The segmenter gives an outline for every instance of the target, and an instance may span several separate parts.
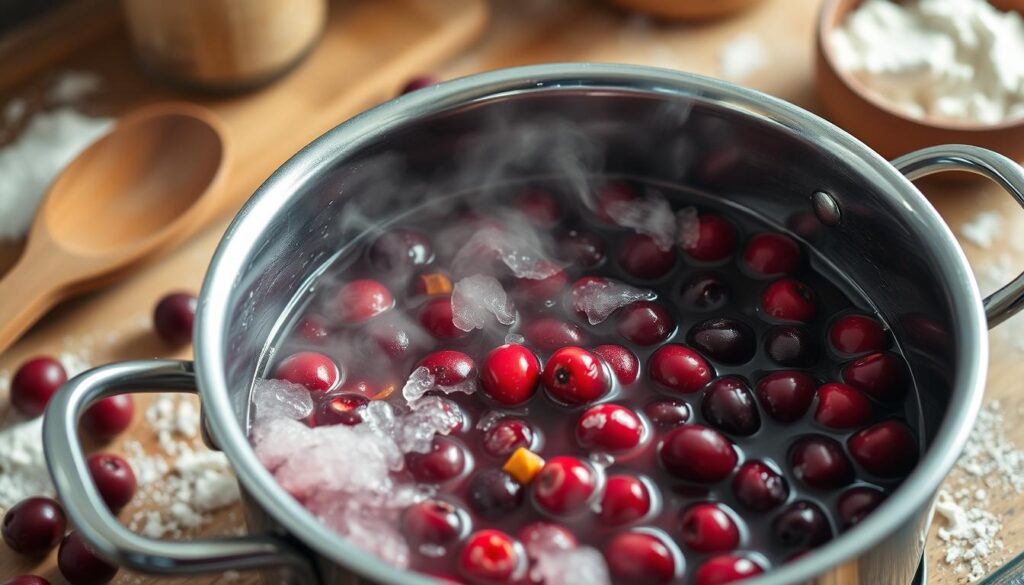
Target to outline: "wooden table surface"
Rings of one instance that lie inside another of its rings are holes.
[[[697,26],[658,23],[587,1],[494,0],[491,23],[481,42],[438,72],[446,78],[506,66],[553,61],[604,61],[655,65],[721,77],[721,50],[742,33],[753,33],[764,45],[768,56],[764,67],[738,82],[790,101],[815,112],[817,108],[812,67],[814,22],[818,1],[795,3],[791,0],[768,0],[736,18]],[[149,264],[112,288],[69,303],[54,312],[0,359],[0,369],[11,369],[29,355],[86,348],[92,363],[135,358],[176,355],[156,340],[145,325],[151,306],[168,289],[197,289],[209,258],[227,222],[223,220],[179,248]],[[996,187],[982,183],[927,184],[927,195],[958,234],[961,225],[983,210],[1003,213],[1003,235],[988,249],[964,242],[966,253],[979,276],[991,275],[997,265],[1024,266],[1024,247],[1010,235],[1024,232],[1024,216],[1011,198]],[[1019,445],[1024,445],[1024,398],[1014,383],[1024,375],[1024,350],[1015,332],[1024,331],[1019,318],[993,332],[986,400],[1001,400],[1009,436]],[[1005,558],[1024,548],[1024,514],[1016,514],[1024,496],[998,489],[990,494],[989,510],[1003,521],[1001,537],[1006,544]],[[36,569],[56,583],[63,582],[53,567],[52,556],[37,567],[0,548],[0,579]],[[945,563],[933,529],[928,552],[929,584],[946,585],[960,582],[960,577]],[[202,582],[252,582],[253,575],[214,576],[208,579],[174,580],[149,578],[122,572],[117,583],[146,583],[158,581]],[[200,533],[220,534],[239,530],[239,511],[231,509],[221,512]],[[131,433],[143,442],[152,441],[152,432],[137,421]],[[982,277],[983,288],[992,284]]]

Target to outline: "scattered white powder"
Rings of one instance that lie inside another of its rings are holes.
[[[28,497],[39,495],[53,495],[54,491],[46,465],[42,443],[42,417],[26,420],[18,419],[8,407],[6,415],[0,421],[0,480],[0,514],[13,505]]]
[[[56,104],[64,104],[76,102],[89,95],[97,92],[101,86],[101,79],[95,73],[79,71],[66,71],[57,78],[47,92],[47,97],[50,102]]]
[[[727,44],[723,49],[720,56],[720,69],[723,77],[730,80],[739,81],[748,77],[767,64],[767,48],[758,36],[751,33],[741,33]]]
[[[994,241],[1001,235],[1003,223],[1002,215],[997,211],[984,211],[977,214],[971,221],[966,223],[961,226],[961,235],[969,241],[983,248],[990,248]]]

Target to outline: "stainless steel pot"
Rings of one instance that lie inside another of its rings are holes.
[[[246,439],[250,385],[283,321],[257,317],[282,315],[333,254],[357,235],[338,227],[358,189],[358,175],[382,156],[404,168],[432,169],[440,182],[453,159],[473,151],[473,137],[499,119],[507,129],[557,119],[583,127],[608,155],[603,168],[669,184],[685,184],[751,210],[780,227],[790,226],[815,251],[821,264],[860,288],[893,327],[921,391],[922,432],[929,449],[907,481],[867,521],[800,561],[781,566],[751,584],[909,584],[921,558],[934,495],[963,446],[981,403],[987,360],[986,326],[998,323],[1021,308],[1024,275],[983,301],[966,259],[941,217],[910,181],[942,170],[965,170],[991,177],[1024,204],[1024,172],[1014,162],[994,153],[967,146],[932,147],[888,163],[842,130],[791,104],[715,80],[664,70],[618,65],[561,64],[503,70],[456,80],[391,101],[348,121],[306,147],[277,171],[255,194],[233,222],[215,254],[202,290],[194,340],[195,362],[143,361],[106,365],[74,378],[50,404],[44,427],[46,454],[57,489],[84,538],[102,554],[139,571],[168,574],[285,566],[304,578],[330,583],[358,582],[356,575],[375,582],[404,584],[429,583],[429,578],[395,570],[349,544],[314,519],[279,487],[253,454]],[[109,514],[90,481],[75,430],[78,416],[91,401],[122,391],[196,391],[200,394],[210,435],[234,465],[243,490],[252,536],[187,542],[156,541],[132,534]],[[382,220],[402,210],[386,205],[372,221]],[[400,206],[417,204],[412,191]]]

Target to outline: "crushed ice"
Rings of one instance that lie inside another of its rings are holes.
[[[608,213],[618,225],[633,229],[637,232],[649,236],[659,248],[666,251],[671,249],[675,242],[677,230],[677,221],[668,202],[664,197],[653,193],[642,199],[630,201],[620,201],[612,202],[608,207]]]
[[[536,563],[531,572],[531,578],[536,582],[564,585],[610,585],[611,581],[604,557],[596,548],[586,546],[563,550],[544,551],[538,557]]]
[[[415,369],[407,380],[401,391],[408,403],[416,402],[428,392],[435,390],[448,394],[459,392],[470,394],[476,391],[477,385],[475,379],[470,378],[459,383],[445,386],[438,384],[428,368],[422,366]]]
[[[277,379],[260,379],[255,381],[253,389],[253,402],[255,406],[255,416],[257,420],[282,419],[300,420],[309,416],[313,409],[313,402],[309,392],[304,386]]]
[[[484,269],[494,260],[499,260],[510,270],[515,277],[538,280],[551,277],[562,268],[545,255],[539,237],[531,230],[518,230],[514,233],[496,227],[488,226],[477,231],[456,254],[451,263],[454,273],[460,275],[472,274]]]
[[[470,331],[484,328],[493,316],[500,324],[509,325],[515,322],[515,308],[499,281],[492,276],[477,274],[459,280],[455,285],[451,297],[453,324],[462,331]]]
[[[654,292],[648,289],[637,288],[613,279],[593,279],[573,289],[572,293],[574,306],[585,314],[590,324],[595,325],[602,323],[618,309],[635,302],[655,300],[656,296]]]

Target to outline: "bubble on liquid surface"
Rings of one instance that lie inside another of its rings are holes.
[[[255,381],[252,394],[255,408],[255,416],[256,420],[279,419],[301,420],[309,416],[313,409],[313,402],[309,392],[304,386],[286,381],[273,379],[261,379]]]
[[[538,280],[548,278],[560,271],[560,266],[552,261],[543,251],[543,247],[537,234],[531,229],[518,229],[514,232],[488,226],[477,231],[456,254],[451,263],[454,274],[467,275],[479,272],[486,272],[493,261],[497,260],[504,264],[515,277]]]
[[[659,194],[652,194],[640,200],[611,202],[608,206],[608,214],[617,225],[632,229],[641,234],[649,236],[659,248],[666,251],[671,249],[676,240],[677,226],[677,221],[667,200]]]
[[[650,301],[656,299],[656,294],[651,290],[638,288],[613,279],[593,279],[573,289],[574,304],[578,309],[583,311],[591,325],[596,325],[605,321],[613,313],[620,308],[638,301]]]
[[[676,216],[677,228],[677,241],[681,248],[688,249],[697,245],[699,241],[700,231],[700,224],[697,209],[692,206],[687,206],[677,212]]]
[[[596,549],[587,545],[566,550],[556,550],[543,552],[539,555],[531,572],[531,576],[536,582],[549,583],[556,583],[562,585],[610,585],[611,581],[607,565],[603,555]]]
[[[467,331],[484,328],[493,318],[503,325],[510,325],[515,322],[515,308],[499,281],[492,276],[477,274],[459,280],[454,286],[451,299],[453,324],[460,330]]]

